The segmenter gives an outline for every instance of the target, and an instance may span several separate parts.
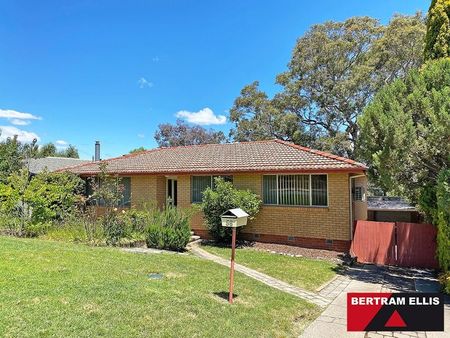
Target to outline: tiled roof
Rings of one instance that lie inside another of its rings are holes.
[[[31,159],[25,160],[25,164],[29,169],[30,173],[35,174],[39,173],[46,169],[51,172],[59,170],[65,168],[69,167],[78,166],[82,164],[91,163],[91,161],[77,159],[73,158],[57,157],[44,157],[46,158]]]
[[[299,146],[279,140],[220,144],[214,144],[165,148],[159,148],[102,161],[102,163],[106,163],[108,172],[119,174],[144,174],[221,173],[244,172],[296,172],[355,171],[359,172],[367,169],[364,165],[349,159]],[[81,175],[91,175],[99,172],[98,162],[91,163],[67,169]]]

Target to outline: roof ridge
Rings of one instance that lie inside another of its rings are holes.
[[[294,143],[278,139],[273,140],[278,143],[283,144],[287,146],[312,153],[326,157],[336,160],[355,165],[360,166],[367,169],[367,166],[361,163],[351,159],[344,157],[332,154],[332,153],[322,151],[295,144]]]

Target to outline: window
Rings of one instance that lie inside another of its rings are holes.
[[[129,177],[121,177],[120,180],[120,185],[121,185],[123,189],[122,194],[122,199],[117,203],[117,207],[130,207],[131,205],[131,178]],[[93,194],[93,190],[92,183],[91,179],[87,179],[85,187],[86,187],[86,196],[90,196]],[[102,198],[98,201],[94,201],[93,203],[99,206],[105,206],[105,202]],[[94,179],[98,180],[98,178]],[[100,185],[102,184],[100,181]]]
[[[264,204],[284,205],[313,206],[327,206],[327,175],[263,175],[263,200]]]
[[[214,178],[218,177],[222,177],[225,181],[229,182],[233,182],[233,177],[231,176],[192,176],[191,185],[191,199],[192,203],[198,203],[202,202],[203,193],[207,188],[212,187],[214,188]]]
[[[122,198],[119,202],[119,205],[117,206],[123,207],[127,207],[131,206],[131,178],[129,177],[122,177],[120,181],[120,183],[123,187],[123,191],[122,193],[123,197]]]
[[[358,186],[354,188],[353,193],[353,200],[356,201],[363,201],[364,189],[363,187],[359,186]]]

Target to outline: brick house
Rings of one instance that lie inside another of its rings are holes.
[[[241,232],[242,237],[253,240],[344,251],[349,249],[354,221],[358,219],[367,219],[367,207],[365,195],[367,178],[365,173],[367,168],[362,164],[352,160],[278,140],[266,141],[202,145],[155,149],[106,160],[108,172],[121,176],[125,189],[123,207],[138,207],[151,201],[161,207],[169,201],[179,207],[185,208],[201,201],[203,190],[212,185],[214,176],[221,176],[230,181],[239,189],[248,189],[259,195],[263,202],[260,212]],[[70,168],[69,170],[83,177],[96,175],[99,171],[98,161]],[[192,230],[203,238],[208,236],[201,213],[192,218]]]

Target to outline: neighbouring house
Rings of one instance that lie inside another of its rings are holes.
[[[46,158],[29,159],[24,161],[25,166],[27,167],[31,175],[35,175],[45,170],[52,172],[60,170],[66,168],[88,163],[92,161],[90,161],[77,159],[73,158],[59,157],[44,157]]]
[[[400,197],[372,196],[367,198],[368,216],[368,220],[372,221],[389,222],[404,222],[419,223],[422,221],[422,217],[415,207]]]
[[[366,166],[352,160],[278,140],[267,141],[160,148],[100,161],[107,164],[108,173],[120,175],[125,188],[123,207],[138,207],[151,201],[162,207],[168,202],[183,208],[201,202],[203,190],[213,185],[213,177],[221,176],[230,181],[239,189],[248,189],[259,195],[263,202],[260,212],[240,233],[243,238],[259,241],[281,243],[306,247],[347,251],[350,245],[354,220],[367,220],[366,185],[367,187]],[[94,176],[99,173],[99,161],[67,169],[83,177]],[[192,220],[192,228],[195,233],[203,237],[209,237],[200,211]]]

